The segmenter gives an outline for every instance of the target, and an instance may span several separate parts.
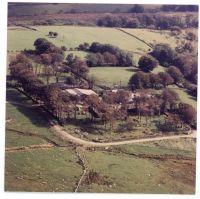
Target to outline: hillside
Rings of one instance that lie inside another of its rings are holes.
[[[9,3],[8,6],[8,15],[9,17],[14,16],[32,16],[37,15],[65,13],[103,13],[124,12],[128,12],[133,5],[131,4],[80,4],[70,4],[44,3]],[[147,9],[153,9],[158,8],[161,6],[159,5],[142,5]]]

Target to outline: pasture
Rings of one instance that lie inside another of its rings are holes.
[[[77,163],[78,159],[75,154],[74,151],[68,148],[53,148],[49,149],[38,149],[27,151],[8,153],[6,153],[5,162],[5,174],[6,178],[5,183],[5,191],[25,191],[32,192],[30,191],[43,192],[56,192],[54,191],[63,192],[73,192],[74,189],[81,173],[81,166]]]
[[[20,51],[26,49],[34,49],[33,42],[38,38],[45,38],[54,44],[59,47],[65,46],[69,49],[71,48],[73,49],[77,47],[82,43],[87,42],[90,44],[93,42],[99,42],[105,44],[111,44],[117,46],[122,49],[129,51],[134,54],[134,59],[137,64],[139,55],[137,53],[143,54],[145,52],[149,50],[149,46],[135,38],[128,35],[114,28],[87,27],[69,26],[33,26],[38,31],[32,31],[27,29],[16,27],[9,27],[8,30],[8,48],[7,48],[9,52],[16,51]],[[58,33],[57,38],[52,38],[48,36],[49,31],[53,31]],[[78,52],[77,56],[78,55],[84,56],[83,54]]]
[[[195,170],[194,162],[195,154],[195,141],[181,139],[174,141],[160,141],[149,143],[111,147],[105,150],[104,149],[82,150],[90,171],[97,172],[101,180],[88,183],[84,180],[81,184],[79,192],[84,192],[133,193],[157,193],[194,194]],[[33,133],[36,135],[42,135],[60,144],[66,145],[63,147],[55,147],[48,149],[38,149],[13,152],[6,152],[5,159],[5,191],[40,191],[73,192],[82,174],[82,168],[75,153],[74,148],[55,137],[50,129],[45,125],[46,121],[39,111],[32,107],[27,107],[14,104],[13,102],[23,102],[24,105],[31,105],[30,101],[25,97],[13,89],[8,89],[7,96],[7,100],[11,103],[7,103],[6,116],[13,119],[12,123],[7,123],[6,142],[6,147],[27,146],[34,144],[44,144],[47,142],[37,137],[22,135],[18,134],[12,130]],[[165,155],[171,155],[172,158],[176,159],[181,156],[188,159],[189,164],[185,164],[183,160],[175,161],[169,159],[165,161],[154,159],[158,156],[165,158]],[[149,157],[139,157],[144,154]],[[187,171],[190,175],[184,175]]]
[[[117,85],[118,86],[127,86],[128,82],[130,78],[138,69],[135,67],[91,67],[90,70],[90,75],[94,76],[96,78],[97,82],[97,84],[113,87]]]
[[[195,109],[197,106],[197,100],[190,95],[189,95],[185,89],[177,87],[178,86],[172,85],[174,86],[169,86],[169,88],[170,88],[176,92],[179,96],[182,102],[192,105]]]
[[[125,28],[127,29],[122,29],[126,32],[134,35],[141,39],[150,44],[150,43],[155,44],[162,43],[166,43],[170,45],[174,48],[178,45],[177,44],[181,43],[182,39],[182,34],[179,39],[174,37],[170,35],[170,31],[164,30],[161,31],[161,30],[142,29],[135,29]]]
[[[82,148],[83,155],[88,165],[89,171],[93,171],[98,173],[102,180],[88,183],[83,181],[78,191],[83,192],[133,193],[184,194],[195,194],[195,141],[191,139],[178,139],[169,141],[160,141],[149,143],[145,143],[104,148]],[[7,88],[6,119],[6,146],[7,148],[54,143],[56,143],[52,148],[44,149],[25,150],[14,152],[6,152],[5,159],[5,191],[22,191],[73,192],[82,174],[83,170],[80,160],[75,150],[76,146],[58,138],[49,126],[47,116],[40,108],[32,106],[32,102],[26,97],[19,92],[13,89]],[[87,55],[86,52],[74,50],[78,45],[85,42],[89,43],[96,42],[112,44],[132,53],[136,66],[140,57],[151,49],[149,46],[134,37],[114,28],[87,27],[75,26],[36,26],[37,31],[33,31],[19,27],[8,27],[8,53],[14,53],[25,49],[34,49],[33,43],[38,38],[45,38],[54,44],[59,47],[64,46],[68,49],[65,53],[66,57],[70,52],[84,59]],[[145,127],[146,118],[142,116],[142,125],[132,131],[125,132],[116,132],[109,130],[102,134],[99,129],[90,133],[79,120],[81,116],[77,114],[77,119],[75,123],[68,123],[63,128],[74,136],[89,140],[106,142],[108,141],[125,140],[159,135],[156,124],[158,117],[151,118],[150,125]],[[110,86],[111,87],[127,86],[130,77],[139,70],[137,67],[120,67],[91,67],[89,74],[95,77],[98,85]],[[124,31],[136,35],[148,43],[168,43],[175,47],[178,43],[176,38],[169,35],[169,32],[152,31],[145,29],[123,29]],[[170,87],[178,93],[182,101],[196,107],[197,103],[195,99],[193,99],[182,89],[174,86]],[[159,65],[152,73],[164,72],[165,68]],[[49,31],[58,32],[57,38],[52,38],[48,36]],[[161,116],[160,122],[164,122],[164,116]],[[56,82],[52,77],[49,82]],[[78,129],[81,133],[74,132]],[[95,123],[94,127],[99,127]]]
[[[195,157],[194,151],[183,151],[179,149],[173,149],[148,146],[146,143],[146,146],[138,145],[139,146],[126,145],[114,148],[109,148],[108,150],[86,151],[85,156],[92,171],[96,172],[104,179],[104,183],[100,181],[83,184],[80,188],[80,192],[86,192],[131,193],[143,193],[148,194],[152,193],[163,194],[167,193],[170,194],[194,194],[195,171],[194,160],[191,159],[191,165],[186,165],[181,161],[173,161],[173,158],[176,159],[178,155],[193,157]],[[164,161],[156,159],[154,158],[158,155],[166,160]],[[172,160],[167,158],[167,154],[171,154]],[[142,154],[147,154],[148,158],[142,157]],[[185,172],[189,172],[191,175],[185,175]]]
[[[6,123],[6,145],[8,146],[12,146],[12,147],[21,145],[22,146],[39,143],[46,143],[43,139],[37,138],[41,136],[43,137],[51,140],[58,144],[64,145],[67,143],[64,143],[55,136],[52,131],[49,127],[48,122],[45,115],[37,108],[39,107],[31,107],[31,105],[30,100],[29,100],[23,95],[17,91],[13,89],[7,89],[7,99],[8,103],[6,103],[6,119],[7,119],[11,121]],[[19,140],[22,135],[24,135],[23,139]],[[28,136],[29,133],[33,134],[33,136]],[[16,104],[13,102],[18,102],[22,104]]]

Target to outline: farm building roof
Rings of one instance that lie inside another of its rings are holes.
[[[97,95],[93,90],[87,89],[83,89],[76,88],[72,89],[66,89],[63,91],[71,95],[79,95],[79,96],[83,95],[87,95],[88,96],[94,94],[92,95]]]
[[[71,95],[77,95],[77,93],[73,90],[75,89],[65,89],[65,92]]]
[[[91,94],[98,95],[92,90],[88,89],[84,89],[74,88],[76,89],[72,89],[79,95],[93,95]]]

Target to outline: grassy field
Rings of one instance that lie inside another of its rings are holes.
[[[92,126],[89,119],[89,115],[85,116],[79,115],[77,115],[77,121],[72,120],[67,122],[68,123],[64,126],[65,130],[76,137],[79,137],[88,140],[90,140],[98,142],[107,142],[124,140],[135,139],[159,136],[163,135],[158,131],[158,127],[155,125],[159,122],[157,121],[160,120],[160,123],[164,123],[165,119],[164,115],[160,116],[159,119],[156,117],[152,118],[150,122],[149,120],[147,126],[146,124],[146,119],[145,117],[141,117],[141,124],[140,126],[136,126],[131,130],[120,130],[121,128],[120,129],[122,122],[120,121],[115,121],[113,124],[113,128],[111,129],[109,123],[106,128],[105,130],[105,126],[101,123],[95,122]],[[133,119],[139,119],[135,116],[130,116],[128,121],[133,121]],[[175,133],[182,133],[181,129]],[[123,125],[126,126],[127,122],[123,122]],[[76,133],[78,129],[82,133]],[[87,121],[81,119],[86,119],[87,116],[88,122]]]
[[[62,192],[73,192],[73,190],[76,186],[76,184],[81,174],[81,166],[77,163],[78,159],[73,151],[67,148],[54,148],[45,150],[43,149],[39,149],[32,151],[27,151],[10,153],[6,153],[5,162],[5,191],[28,191],[53,192],[57,191]]]
[[[105,148],[94,148],[92,149],[82,148],[82,152],[87,162],[89,171],[93,171],[98,173],[101,179],[90,183],[83,181],[80,187],[80,192],[134,193],[187,194],[194,194],[195,190],[195,154],[196,144],[194,140],[190,139],[176,139],[178,140],[159,141],[148,143],[142,143]],[[60,145],[47,149],[36,149],[13,152],[6,152],[5,157],[5,191],[37,191],[73,192],[81,176],[83,169],[72,145],[59,139],[49,127],[46,114],[36,107],[31,107],[32,102],[19,92],[13,89],[7,89],[6,104],[6,119],[9,120],[6,124],[6,148],[34,145],[46,144],[52,141]],[[150,48],[147,45],[131,36],[113,28],[82,27],[68,26],[37,26],[38,31],[31,31],[23,28],[9,27],[8,32],[8,51],[15,51],[24,50],[24,48],[33,49],[33,41],[39,37],[46,38],[58,46],[64,45],[68,48],[75,48],[81,43],[86,42],[91,43],[95,41],[102,43],[109,43],[134,53],[134,58],[136,65],[140,56]],[[87,128],[81,125],[77,119],[76,124],[68,123],[64,128],[74,136],[97,141],[104,141],[126,139],[130,139],[152,135],[149,129],[155,130],[155,123],[152,122],[151,127],[143,125],[142,127],[122,134],[108,131],[102,134],[93,130],[90,133]],[[139,70],[135,67],[96,67],[90,69],[90,75],[97,77],[98,84],[110,86],[118,85],[126,86],[131,76]],[[152,32],[142,29],[126,29],[147,42],[168,42],[175,46],[174,38],[168,38],[168,33]],[[182,101],[190,104],[196,107],[197,102],[193,99],[182,89],[173,86],[172,88],[178,93]],[[72,53],[83,58],[88,54],[81,51],[66,51],[66,55]],[[58,32],[58,38],[49,38],[47,35],[49,31],[53,31]],[[162,66],[158,66],[153,72],[154,74],[165,70]],[[75,129],[81,130],[81,135],[75,134]],[[141,122],[145,125],[145,117]],[[28,132],[34,135],[28,136]],[[17,105],[14,102],[22,103]],[[165,120],[162,116],[161,121]]]
[[[49,127],[48,124],[47,120],[45,119],[45,115],[41,113],[41,111],[36,107],[27,107],[20,105],[12,104],[12,102],[6,104],[6,118],[12,120],[6,124],[6,131],[8,131],[6,134],[6,145],[9,146],[18,146],[19,144],[19,139],[14,139],[16,138],[16,136],[19,138],[19,135],[16,135],[17,131],[19,131],[25,134],[26,136],[26,133],[31,133],[35,135],[36,136],[30,136],[31,141],[26,137],[21,140],[20,141],[21,145],[24,146],[28,145],[33,143],[36,144],[38,140],[37,136],[43,136],[49,139],[54,141],[59,144],[67,144],[65,143],[64,143],[55,136]],[[7,100],[10,100],[18,102],[22,99],[24,99],[20,102],[25,105],[30,105],[30,101],[25,97],[17,91],[13,89],[7,89]],[[44,143],[41,139],[39,143]]]
[[[186,90],[182,88],[177,88],[179,87],[172,85],[174,86],[169,86],[169,88],[173,89],[179,96],[182,102],[192,105],[194,108],[197,108],[197,100],[193,98],[193,97],[186,93],[188,92]]]
[[[130,78],[138,69],[135,67],[94,67],[90,68],[90,75],[94,76],[97,80],[97,83],[113,87],[114,85],[123,86],[127,86],[127,84]]]
[[[195,142],[192,140],[180,139],[171,141],[160,141],[149,143],[111,147],[107,150],[101,149],[88,150],[84,149],[82,151],[88,165],[90,171],[97,172],[101,179],[95,182],[87,183],[83,181],[78,192],[97,192],[120,193],[161,193],[190,194],[194,193],[195,171],[195,164],[194,160],[195,154]],[[42,135],[50,139],[55,141],[59,144],[65,144],[65,147],[55,147],[48,149],[41,149],[27,150],[15,152],[6,152],[5,159],[5,191],[42,191],[73,192],[82,173],[82,168],[79,163],[78,159],[73,148],[69,147],[68,143],[64,143],[54,136],[52,132],[48,127],[44,118],[39,111],[32,107],[26,107],[13,104],[7,102],[6,117],[12,119],[12,122],[6,124],[6,147],[25,146],[33,144],[44,144],[47,142],[37,137],[16,134],[15,130],[34,133],[36,135]],[[13,89],[8,89],[7,96],[8,101],[22,102],[24,104],[31,105],[30,101],[25,97]],[[160,155],[164,158],[166,154],[174,156],[175,160],[166,159],[165,161],[155,159],[153,156]],[[181,155],[182,157],[189,158],[188,163],[181,159],[177,159],[177,155]],[[148,155],[148,158],[138,156],[143,154]]]
[[[174,48],[177,46],[178,42],[181,42],[181,40],[174,37],[170,35],[170,31],[157,30],[143,29],[131,29],[127,28],[122,30],[126,31],[128,33],[132,34],[138,37],[146,42],[150,44],[150,43],[155,44],[162,43],[166,43],[170,45]]]
[[[154,147],[150,146],[140,146],[128,145],[126,146],[122,146],[118,148],[118,152],[113,152],[113,148],[107,150],[111,152],[101,151],[89,151],[85,152],[85,156],[88,161],[89,167],[92,171],[97,172],[101,178],[105,179],[108,185],[104,181],[104,183],[93,182],[89,184],[86,183],[82,185],[80,191],[83,192],[93,192],[124,193],[158,193],[162,194],[166,193],[171,194],[194,194],[195,172],[194,160],[191,160],[192,166],[185,164],[182,160],[174,161],[169,159],[165,159],[165,161],[159,160],[154,159],[155,155],[161,155],[164,159],[166,154],[170,153],[176,160],[176,155],[181,155],[185,156],[194,157],[194,152],[190,151],[183,151],[175,149],[173,150],[165,148]],[[149,154],[148,158],[143,158],[136,156],[139,154]],[[189,173],[189,175],[185,175],[185,171]],[[126,154],[122,153],[126,150]],[[169,142],[165,140],[166,144]]]
[[[95,77],[97,81],[98,84],[103,85],[101,84],[106,85],[112,87],[115,85],[120,86],[121,83],[121,86],[127,86],[128,83],[131,76],[140,70],[136,67],[91,67],[90,70],[89,74]],[[156,74],[160,72],[164,72],[165,70],[165,68],[159,65],[159,66],[155,68],[155,69],[151,72]]]
[[[86,42],[90,44],[93,42],[108,43],[119,47],[122,49],[133,52],[138,52],[143,53],[149,49],[147,45],[133,37],[130,36],[114,28],[87,27],[69,26],[36,26],[37,31],[31,31],[27,29],[16,27],[8,27],[8,51],[14,51],[28,49],[34,49],[33,43],[39,37],[47,39],[53,43],[57,46],[65,46],[68,48],[73,48],[78,47],[79,44]],[[54,31],[58,33],[58,38],[52,38],[48,37],[49,31]],[[138,55],[135,55],[137,60]]]
[[[5,144],[7,148],[18,147],[33,145],[47,144],[46,138],[55,142],[60,145],[64,145],[67,147],[63,148],[56,147],[49,149],[40,149],[28,150],[13,152],[6,152],[5,159],[5,191],[48,191],[73,192],[77,182],[81,174],[82,170],[81,166],[77,163],[78,159],[73,149],[69,147],[68,143],[62,141],[57,138],[49,128],[44,116],[40,111],[32,107],[25,107],[24,105],[31,105],[29,100],[18,92],[12,89],[7,89],[7,100],[13,103],[6,103],[6,117],[12,120],[6,123],[6,142]],[[17,105],[12,102],[21,102],[22,105]],[[28,136],[27,133],[31,133],[35,136]],[[37,136],[43,136],[42,138]]]

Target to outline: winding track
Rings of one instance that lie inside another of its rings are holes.
[[[137,143],[148,142],[155,141],[166,140],[182,138],[196,138],[196,132],[195,130],[192,134],[186,135],[179,135],[167,136],[163,136],[151,138],[134,139],[130,140],[122,141],[111,142],[107,142],[101,143],[84,140],[73,136],[62,129],[62,127],[58,125],[53,125],[52,127],[54,130],[55,134],[61,138],[61,139],[70,141],[71,142],[75,144],[82,145],[82,146],[95,147],[102,147],[111,146],[128,144]]]
[[[123,141],[105,142],[99,143],[101,142],[94,142],[81,139],[74,136],[68,133],[64,130],[62,128],[60,125],[55,125],[55,123],[51,120],[49,120],[50,128],[52,128],[57,136],[64,140],[69,141],[75,144],[88,147],[101,147],[112,146],[130,144],[137,143],[150,142],[155,141],[166,140],[182,138],[196,138],[196,136],[197,132],[195,131],[188,135],[181,135],[165,136],[161,136],[152,138],[148,138],[134,139]],[[15,103],[22,106],[25,104],[19,103]],[[9,103],[8,101],[7,103]]]

